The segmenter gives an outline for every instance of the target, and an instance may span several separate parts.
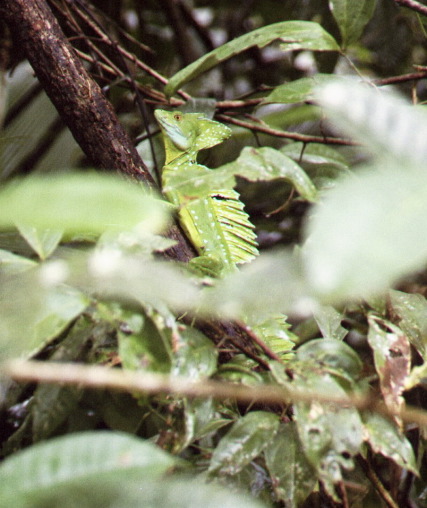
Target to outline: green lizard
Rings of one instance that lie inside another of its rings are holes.
[[[156,109],[155,114],[163,135],[166,155],[165,165],[162,171],[162,188],[173,188],[165,193],[169,201],[178,207],[179,222],[200,256],[191,261],[203,272],[217,277],[235,270],[236,264],[248,262],[258,254],[255,232],[237,192],[232,188],[214,189],[207,194],[197,196],[197,191],[188,195],[170,185],[175,173],[188,171],[202,176],[211,171],[205,166],[199,165],[196,160],[199,151],[219,144],[231,135],[231,131],[227,126],[208,119],[201,114],[193,113],[170,112]]]

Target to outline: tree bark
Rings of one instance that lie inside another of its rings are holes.
[[[56,108],[59,114],[90,161],[96,166],[118,171],[150,185],[155,184],[148,170],[98,84],[91,78],[62,31],[57,21],[45,0],[0,0],[0,19],[8,25],[16,46],[29,61],[40,83]],[[195,255],[185,236],[178,227],[173,226],[167,235],[177,241],[177,245],[167,251],[168,257],[182,261],[187,261]]]
[[[84,152],[94,165],[108,169],[114,169],[151,184],[153,180],[123,127],[119,122],[111,105],[106,99],[99,86],[89,75],[64,35],[56,19],[44,0],[1,0],[0,5],[0,16],[8,25],[17,45],[29,61],[45,91]]]

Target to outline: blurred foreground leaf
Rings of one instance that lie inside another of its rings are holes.
[[[46,177],[33,177],[15,181],[0,190],[0,228],[9,228],[20,222],[29,226],[49,229],[62,230],[69,234],[88,233],[99,234],[107,230],[122,230],[131,229],[137,226],[152,232],[157,232],[163,229],[167,223],[170,207],[167,203],[150,195],[145,188],[111,175],[81,172],[83,173],[67,173]]]
[[[41,260],[45,260],[53,253],[60,242],[63,234],[62,230],[58,230],[42,229],[20,223],[18,223],[17,226],[20,233],[31,247],[37,254]]]
[[[422,266],[427,260],[427,172],[408,167],[404,168],[379,166],[360,172],[356,175],[345,179],[325,194],[323,202],[312,213],[305,232],[307,241],[303,249],[308,278],[319,293],[338,302],[351,297],[365,297],[382,292],[401,277]]]
[[[73,488],[85,482],[100,481],[108,485],[108,481],[117,481],[126,482],[132,479],[144,478],[145,479],[155,479],[180,462],[151,443],[124,434],[97,431],[70,435],[50,440],[33,446],[10,457],[0,466],[0,482],[2,486],[0,493],[0,505],[7,506],[11,503],[16,507],[27,507],[42,506],[42,502],[49,503],[43,506],[58,506],[50,503],[54,500],[58,500]],[[94,500],[97,494],[92,493]]]

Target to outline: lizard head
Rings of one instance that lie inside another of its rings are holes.
[[[212,147],[220,143],[231,135],[231,129],[221,123],[208,119],[201,114],[197,113],[182,113],[178,111],[170,112],[162,110],[156,110],[154,113],[164,135],[165,139],[165,143],[170,142],[176,150],[183,152],[193,151],[196,153],[200,150]]]

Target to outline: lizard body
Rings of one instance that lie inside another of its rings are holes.
[[[231,130],[224,125],[208,119],[197,113],[168,112],[163,110],[156,110],[155,115],[163,134],[166,156],[165,165],[162,171],[162,186],[169,189],[165,194],[169,201],[178,207],[178,215],[180,223],[200,256],[192,261],[206,272],[221,275],[233,271],[237,264],[251,261],[258,253],[255,234],[251,223],[237,192],[231,188],[214,189],[207,195],[197,196],[197,191],[188,195],[170,186],[174,173],[192,170],[192,174],[203,176],[211,170],[197,163],[198,151],[217,145],[230,136]]]

